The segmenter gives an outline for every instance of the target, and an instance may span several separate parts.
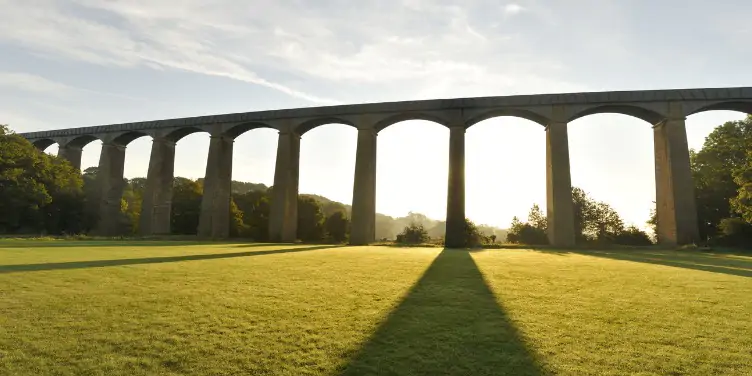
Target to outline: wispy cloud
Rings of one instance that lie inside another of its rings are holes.
[[[24,73],[10,72],[0,72],[0,86],[9,87],[13,89],[31,92],[52,94],[57,95],[62,95],[75,89],[67,85],[47,79],[43,77],[36,75]]]
[[[525,8],[518,4],[514,3],[511,3],[504,6],[504,13],[508,15],[515,15],[520,13],[525,10]]]

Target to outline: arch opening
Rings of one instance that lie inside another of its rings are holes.
[[[72,140],[67,144],[68,146],[78,148],[82,148],[94,141],[98,140],[98,138],[92,135],[83,135]]]
[[[602,114],[612,114],[625,115],[640,119],[652,125],[656,124],[665,119],[665,116],[651,110],[637,106],[627,105],[603,105],[586,109],[576,114],[567,121],[570,123],[581,118],[588,116]]]
[[[168,140],[176,143],[181,140],[185,137],[197,133],[209,133],[204,130],[196,127],[186,127],[180,128],[169,133],[164,137]]]
[[[227,130],[224,134],[234,139],[252,130],[259,129],[271,129],[275,130],[277,129],[267,123],[259,122],[249,122],[236,125]]]
[[[35,140],[31,142],[37,149],[43,151],[47,152],[47,149],[53,145],[57,144],[56,140],[50,139],[38,139],[40,140]]]
[[[137,131],[130,131],[119,135],[112,140],[113,144],[121,146],[129,146],[130,143],[140,138],[145,136],[149,136],[148,134],[143,132]]]
[[[449,126],[446,120],[431,114],[419,112],[414,113],[404,113],[393,115],[381,120],[375,124],[374,128],[377,133],[395,124],[407,121],[426,121],[442,125],[445,127]]]
[[[432,238],[444,237],[447,199],[447,182],[449,162],[449,129],[443,124],[435,122],[418,120],[399,122],[399,126],[391,126],[378,133],[377,147],[376,182],[376,239],[392,239],[412,222],[422,223]]]
[[[334,124],[347,125],[354,128],[357,127],[353,123],[347,120],[341,118],[333,117],[328,117],[326,118],[319,118],[306,121],[300,124],[295,128],[295,132],[301,136],[312,130],[322,126]]]
[[[708,106],[702,107],[688,114],[690,116],[701,113],[711,111],[722,111],[737,112],[745,114],[752,114],[752,101],[730,101],[726,102],[721,102],[713,104]]]
[[[534,112],[520,109],[494,109],[476,116],[468,120],[467,123],[468,128],[469,128],[476,124],[499,117],[513,117],[527,120],[542,126],[547,126],[549,122],[549,119]]]
[[[507,116],[480,121],[466,131],[466,216],[477,225],[486,225],[480,228],[485,236],[496,235],[496,242],[505,241],[507,231],[510,227],[513,217],[525,222],[534,203],[545,213],[546,209],[546,133],[537,122],[528,119]]]
[[[571,178],[572,186],[582,189],[593,201],[606,203],[619,215],[625,227],[633,225],[653,236],[652,228],[647,224],[656,199],[655,159],[653,133],[651,127],[637,127],[644,119],[637,119],[631,114],[607,113],[596,113],[576,119],[568,127]]]

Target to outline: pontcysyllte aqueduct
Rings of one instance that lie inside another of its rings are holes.
[[[296,240],[296,229],[300,139],[304,133],[323,124],[342,123],[358,128],[355,176],[353,190],[351,244],[367,244],[375,239],[376,144],[379,131],[397,122],[416,119],[433,121],[450,128],[448,188],[445,243],[447,247],[461,246],[465,214],[465,131],[474,124],[493,117],[514,115],[540,124],[546,132],[547,211],[549,241],[556,246],[571,246],[575,241],[571,187],[567,124],[581,117],[598,113],[619,113],[633,116],[652,124],[654,131],[655,174],[659,242],[667,245],[692,243],[699,240],[696,210],[684,118],[699,112],[713,110],[730,110],[752,113],[752,87],[602,92],[445,99],[331,106],[228,114],[43,131],[20,134],[42,150],[57,142],[60,154],[79,169],[83,146],[94,140],[102,140],[98,177],[100,189],[98,234],[107,235],[118,232],[117,215],[123,190],[125,149],[130,142],[142,136],[151,136],[153,140],[139,230],[145,235],[169,233],[175,145],[182,137],[195,132],[207,132],[211,136],[198,234],[203,237],[221,238],[228,236],[233,140],[248,130],[263,127],[279,130],[270,222],[270,240],[288,242]]]

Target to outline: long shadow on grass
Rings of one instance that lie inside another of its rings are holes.
[[[341,375],[539,375],[544,373],[511,321],[497,303],[494,295],[489,288],[468,251],[444,249],[404,299],[345,368]]]
[[[536,249],[537,252],[560,254],[572,253],[618,260],[645,263],[724,274],[746,277],[752,277],[752,261],[729,258],[719,257],[687,251],[659,251],[623,250],[604,251],[584,250],[560,250]]]
[[[626,261],[641,262],[688,269],[746,277],[752,277],[752,262],[741,260],[723,259],[715,260],[713,258],[691,255],[695,257],[683,257],[688,254],[676,250],[676,254],[645,254],[641,252],[616,252],[594,251],[592,252],[583,252],[583,254]]]
[[[331,248],[336,248],[336,246],[316,246],[314,247],[288,248],[262,251],[252,251],[228,253],[204,254],[160,257],[102,260],[80,261],[53,263],[29,264],[5,265],[0,265],[0,274],[7,273],[52,270],[89,268],[133,265],[166,263],[175,262],[205,260],[257,256],[276,254],[301,252]]]
[[[232,244],[240,242],[240,240],[229,242],[220,241],[182,240],[51,240],[47,241],[39,240],[0,240],[0,249],[5,248],[26,248],[30,249],[39,248],[54,248],[77,247],[154,247],[206,245],[211,245]],[[263,246],[270,244],[256,243],[252,243],[247,246]]]

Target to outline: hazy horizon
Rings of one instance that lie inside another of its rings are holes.
[[[26,3],[0,0],[0,99],[0,121],[18,132],[273,109],[405,100],[568,92],[742,86],[752,86],[748,43],[752,34],[744,15],[752,13],[752,4],[739,0],[715,4],[670,0],[658,4],[644,0],[624,4],[591,0],[494,2],[489,0],[423,2],[419,0],[397,0],[357,4],[331,0],[309,4],[281,1],[214,0],[210,5],[198,0],[153,2],[149,1],[43,0]],[[523,119],[505,117],[486,120],[469,128],[466,135],[467,215],[477,223],[506,228],[514,215],[524,219],[534,202],[545,208],[545,134],[541,126]],[[644,227],[655,198],[652,131],[648,123],[623,115],[600,114],[572,121],[569,130],[572,182],[596,199],[611,204],[627,223]],[[390,126],[378,135],[377,212],[396,217],[414,211],[442,221],[445,213],[449,130],[426,121],[409,121]],[[300,192],[318,194],[347,204],[351,202],[357,130],[344,125],[325,125],[304,134],[301,141]],[[258,129],[242,135],[234,143],[233,180],[272,185],[277,138],[276,130]],[[207,134],[193,134],[177,143],[175,175],[196,179],[204,175],[209,139]],[[709,131],[726,121],[742,119],[745,114],[715,110],[687,117],[689,147],[699,149]],[[128,145],[124,175],[129,178],[146,176],[151,140],[145,136]],[[91,143],[83,150],[82,169],[98,164],[100,142]]]

